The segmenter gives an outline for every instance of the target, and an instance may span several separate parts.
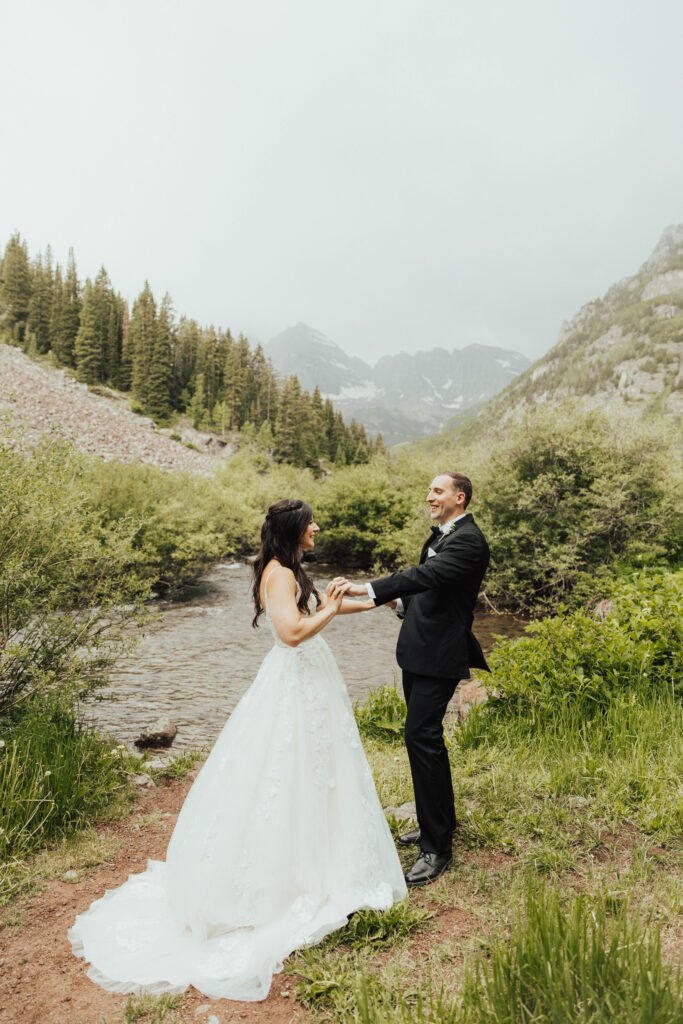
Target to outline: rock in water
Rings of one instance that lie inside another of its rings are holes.
[[[171,746],[178,730],[176,725],[166,716],[162,716],[151,726],[145,729],[135,741],[135,746],[139,748],[167,748]]]

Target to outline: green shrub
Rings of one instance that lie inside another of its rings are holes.
[[[348,467],[336,470],[316,492],[316,513],[321,530],[320,546],[321,556],[332,562],[346,566],[369,566],[376,562],[389,564],[396,560],[399,550],[398,534],[409,518],[413,496],[406,493],[384,459],[377,459],[371,465]]]
[[[433,916],[431,912],[404,900],[383,911],[364,909],[352,914],[347,925],[330,935],[324,944],[327,950],[339,946],[379,950],[391,947],[420,927]]]
[[[102,683],[113,657],[122,649],[124,625],[142,619],[142,604],[150,589],[136,572],[131,523],[124,517],[120,522],[104,524],[88,507],[82,491],[83,458],[65,445],[46,445],[29,454],[14,450],[0,437],[0,674],[0,712],[33,692],[68,688],[75,696]]]
[[[665,691],[681,693],[681,669],[683,665],[683,569],[676,572],[640,572],[628,581],[617,584],[612,591],[616,613],[599,622],[584,611],[558,616],[527,627],[530,636],[515,640],[500,640],[490,658],[492,671],[491,692],[486,713],[527,715],[539,724],[562,714],[568,703],[584,717],[590,717],[616,700],[645,699]]]
[[[599,413],[588,413],[570,405],[560,410],[539,410],[498,440],[486,461],[476,495],[476,512],[490,542],[492,558],[484,589],[491,600],[510,607],[551,609],[569,601],[578,604],[609,587],[611,572],[619,565],[675,564],[681,555],[683,504],[679,449],[673,429],[661,421],[635,422]]]
[[[404,728],[406,712],[406,707],[404,699],[394,685],[384,685],[372,691],[362,704],[358,702],[354,707],[354,712],[359,731],[362,735],[375,739],[392,742],[402,739]]]

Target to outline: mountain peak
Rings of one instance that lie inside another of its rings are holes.
[[[665,229],[650,257],[641,268],[640,273],[656,271],[671,267],[672,263],[683,257],[683,224],[671,225]]]
[[[340,346],[320,332],[301,322],[276,335],[265,349],[278,371],[287,375],[295,373],[306,390],[311,391],[318,386],[322,395],[331,399],[337,409],[361,422],[372,433],[380,432],[389,444],[411,440],[439,429],[454,414],[493,395],[529,365],[529,360],[517,353],[481,345],[472,345],[461,351],[438,347],[412,354],[404,352],[382,357],[373,368],[362,360],[347,355]]]

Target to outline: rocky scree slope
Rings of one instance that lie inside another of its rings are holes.
[[[35,362],[21,350],[11,345],[0,344],[0,414],[9,415],[10,432],[15,443],[31,446],[44,437],[63,438],[80,450],[104,459],[149,463],[164,469],[211,473],[216,465],[216,455],[229,455],[233,449],[209,435],[203,435],[189,428],[178,429],[182,441],[173,440],[170,430],[159,431],[151,419],[130,412],[129,396],[106,388],[98,388],[97,392],[78,382],[66,370],[56,368],[46,361]],[[184,443],[192,443],[198,451],[187,448]]]

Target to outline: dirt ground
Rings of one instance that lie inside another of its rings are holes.
[[[108,848],[116,851],[104,862],[78,871],[75,879],[56,878],[45,883],[41,891],[15,901],[4,927],[0,916],[0,1024],[121,1024],[128,997],[105,992],[87,977],[88,963],[74,956],[66,934],[77,916],[108,889],[116,888],[131,874],[145,870],[148,858],[164,859],[169,838],[186,795],[199,769],[182,780],[142,790],[134,809],[127,817],[98,825],[97,832]],[[262,1024],[287,1024],[308,1020],[307,1010],[294,999],[295,979],[283,973],[275,976],[268,999],[258,1003],[212,1000],[190,987],[181,1006],[167,1018],[177,1024],[226,1024],[240,1020]],[[412,956],[419,958],[436,942],[449,937],[466,938],[482,924],[460,909],[431,901],[429,888],[415,891],[411,898],[432,912],[429,933],[417,932],[411,944]],[[480,865],[480,856],[474,851],[466,851],[463,858],[471,869]],[[489,854],[485,859],[489,870],[505,857]]]
[[[18,902],[14,909],[22,913],[25,921],[20,928],[6,927],[0,932],[0,1023],[5,1024],[104,1024],[118,1024],[128,997],[105,992],[87,977],[87,963],[72,954],[67,932],[76,917],[108,889],[116,888],[132,873],[144,871],[148,858],[164,859],[168,840],[192,779],[144,791],[131,816],[98,828],[122,844],[111,860],[88,870],[82,880],[75,882],[58,879],[48,882],[43,892]],[[175,1012],[175,1020],[181,1024],[208,1024],[212,1014],[220,1024],[240,1020],[270,1024],[288,1024],[301,1016],[291,996],[294,987],[291,978],[278,974],[267,1000],[261,1003],[239,1003],[226,1000],[211,1000],[191,988],[182,1007]],[[140,821],[151,814],[160,815],[160,820],[152,826],[141,828]]]

